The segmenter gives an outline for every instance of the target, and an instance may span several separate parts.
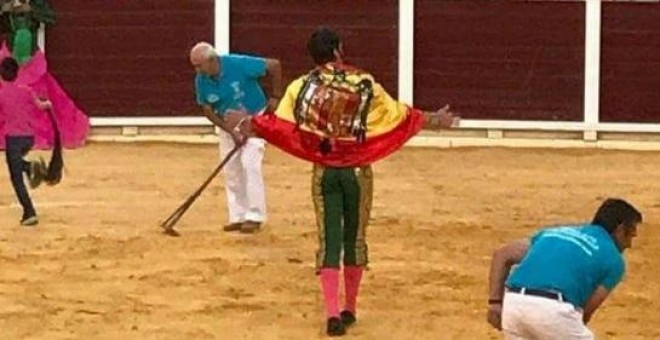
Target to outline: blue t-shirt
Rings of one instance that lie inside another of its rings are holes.
[[[625,264],[623,258],[614,241],[605,229],[596,225],[580,225],[545,229],[539,232],[532,238],[530,247],[526,255],[518,266],[509,277],[506,283],[507,287],[516,287],[561,292],[565,300],[579,307],[583,307],[598,286],[603,286],[609,291],[615,288],[622,278],[625,271]]]
[[[198,73],[195,79],[196,97],[198,105],[210,105],[217,114],[222,115],[229,109],[246,111],[250,114],[257,114],[266,107],[267,101],[258,79],[266,74],[266,59],[234,54],[218,56],[221,66],[220,75],[216,78]]]

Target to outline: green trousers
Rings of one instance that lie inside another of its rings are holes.
[[[341,256],[343,251],[343,265],[348,266],[366,266],[368,262],[368,252],[366,240],[366,229],[369,219],[372,204],[373,186],[373,173],[370,166],[361,168],[332,168],[315,165],[313,170],[312,183],[312,192],[315,208],[318,231],[319,247],[317,253],[317,269],[324,268],[339,268],[341,263]]]

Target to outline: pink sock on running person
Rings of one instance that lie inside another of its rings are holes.
[[[344,276],[345,290],[346,300],[345,309],[349,311],[354,314],[356,314],[356,310],[357,298],[362,277],[363,272],[363,268],[359,266],[345,266],[344,269]]]
[[[320,271],[320,278],[324,299],[327,315],[328,318],[335,317],[339,317],[339,269],[333,268],[322,268]]]

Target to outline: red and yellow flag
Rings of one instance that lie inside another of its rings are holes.
[[[368,98],[365,112],[362,118],[340,114],[333,115],[325,111],[338,111],[337,107],[354,112],[359,111],[360,105],[347,98],[343,104],[340,99],[342,90],[329,93],[315,88],[314,84],[310,85],[309,74],[290,83],[276,111],[256,117],[252,120],[253,128],[258,135],[285,152],[302,159],[329,167],[354,167],[365,166],[384,158],[401,148],[409,139],[420,131],[424,123],[422,112],[395,101],[368,73],[344,65],[328,64],[317,75],[320,80],[328,84],[337,82],[336,70],[342,71],[340,79],[349,84],[369,84]],[[360,138],[349,133],[357,130],[363,130]],[[306,116],[302,116],[301,107],[305,108]],[[319,128],[319,122],[324,123],[323,128]],[[323,95],[326,100],[315,98]]]

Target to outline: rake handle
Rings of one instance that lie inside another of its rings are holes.
[[[238,151],[241,147],[243,146],[239,144],[234,147],[225,157],[222,161],[215,169],[211,174],[193,194],[187,198],[185,202],[174,211],[160,226],[167,231],[173,231],[174,226],[176,225],[179,220],[189,208],[201,194],[224,167]]]

